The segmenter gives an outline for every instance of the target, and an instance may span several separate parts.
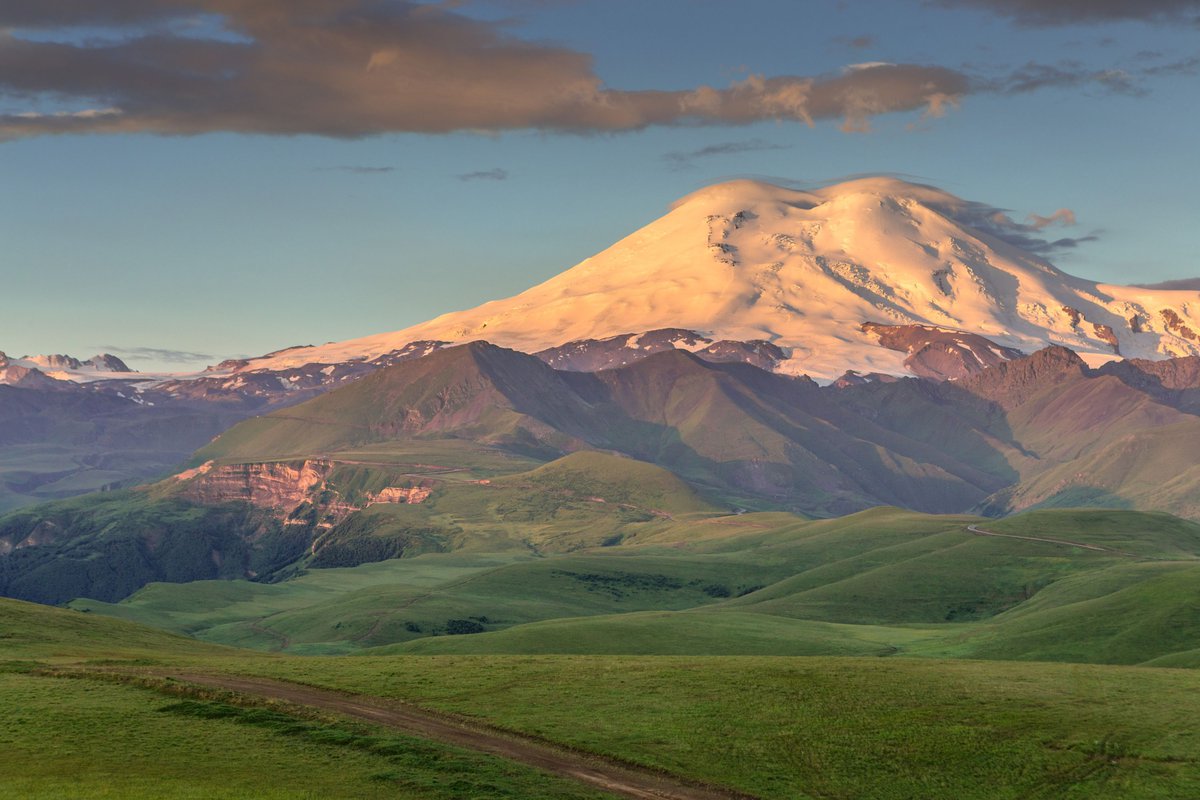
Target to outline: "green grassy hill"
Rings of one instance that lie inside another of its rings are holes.
[[[647,640],[704,637],[718,647],[734,623],[744,643],[790,633],[796,651],[837,636],[857,658],[730,656],[469,656],[389,655],[301,658],[216,648],[98,615],[0,601],[0,639],[15,657],[0,666],[0,740],[6,751],[0,794],[23,797],[298,797],[501,798],[579,798],[600,796],[501,760],[292,707],[252,705],[210,694],[188,698],[185,685],[145,684],[114,683],[99,672],[116,668],[269,676],[376,698],[394,698],[558,744],[774,800],[828,797],[977,799],[1042,797],[1137,798],[1191,797],[1200,792],[1200,763],[1193,743],[1200,737],[1200,672],[1092,665],[884,658],[864,627],[842,636],[839,626],[736,612],[639,613],[624,616],[632,625],[606,630],[615,617],[597,617],[580,623],[613,639],[634,634]],[[515,629],[495,634],[443,638],[466,641],[506,637],[515,650],[522,645]],[[40,662],[71,671],[68,678],[34,670]],[[140,767],[129,769],[128,752],[140,753]],[[564,623],[539,623],[526,629],[561,627]],[[726,619],[701,627],[705,616]]]
[[[394,644],[393,652],[435,653],[816,654],[860,653],[1138,663],[1193,649],[1200,636],[1200,622],[1185,616],[1192,599],[1186,583],[1200,564],[1200,526],[1166,515],[1091,510],[1035,512],[999,522],[881,508],[834,520],[807,520],[784,514],[716,515],[698,510],[631,524],[637,532],[619,545],[582,550],[432,553],[348,569],[314,569],[280,584],[201,582],[184,585],[154,584],[118,605],[79,600],[73,606],[160,626],[213,642],[295,653],[346,653]],[[978,523],[1011,536],[975,536],[966,527]],[[650,482],[633,499],[656,500],[658,489]],[[528,475],[565,475],[555,466]],[[1061,543],[1070,540],[1111,550],[1094,550]],[[565,525],[582,519],[567,512]],[[585,500],[587,508],[612,506]]]

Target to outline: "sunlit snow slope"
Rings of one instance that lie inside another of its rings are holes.
[[[770,340],[791,355],[778,369],[830,380],[849,369],[903,374],[905,354],[880,347],[876,336],[862,330],[864,321],[895,325],[917,324],[979,334],[999,344],[1030,352],[1051,344],[1067,345],[1094,363],[1120,356],[1157,358],[1200,353],[1200,294],[1188,291],[1163,291],[1099,284],[1067,274],[1007,240],[1005,222],[989,207],[960,199],[934,188],[887,178],[869,178],[803,192],[745,179],[718,184],[681,198],[668,214],[573,268],[514,297],[449,314],[397,332],[312,348],[299,348],[250,362],[249,369],[277,369],[315,362],[332,363],[358,357],[374,358],[416,340],[467,341],[481,339],[529,353],[574,340],[667,328],[693,329],[715,339]]]

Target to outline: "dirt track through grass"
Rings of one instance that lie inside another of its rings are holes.
[[[576,780],[619,796],[644,800],[753,800],[752,796],[686,782],[681,779],[550,746],[534,740],[477,727],[391,700],[343,694],[302,685],[256,678],[180,673],[174,673],[171,678],[193,684],[330,711],[418,736],[519,762],[555,775]]]
[[[980,536],[998,537],[1066,546],[1134,558],[1145,558],[1149,560],[1165,560],[1136,554],[1096,545],[1061,539],[1012,534],[1001,533],[983,529],[975,525],[968,525],[967,530],[973,534]]]

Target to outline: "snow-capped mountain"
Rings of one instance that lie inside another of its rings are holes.
[[[316,347],[295,348],[245,363],[241,370],[283,370],[307,364],[373,360],[417,341],[454,343],[482,339],[531,354],[577,342],[679,328],[713,342],[769,343],[783,352],[777,371],[831,380],[851,369],[861,373],[922,374],[912,356],[930,345],[983,365],[1014,351],[1031,352],[1053,343],[1068,346],[1092,364],[1125,357],[1159,358],[1200,353],[1200,297],[1194,291],[1165,291],[1102,284],[1069,275],[1023,247],[1019,232],[1033,229],[1015,224],[994,209],[933,188],[889,178],[867,178],[804,192],[746,179],[721,183],[681,198],[666,215],[560,275],[511,298],[444,315],[400,331]],[[678,346],[694,350],[694,337],[680,335]]]
[[[1046,250],[1037,225],[1021,225],[991,206],[961,199],[929,186],[876,176],[806,192],[746,179],[716,184],[680,199],[664,216],[576,266],[520,294],[393,332],[325,345],[292,347],[256,358],[227,361],[195,374],[129,374],[120,360],[102,355],[83,363],[63,355],[0,360],[0,383],[26,386],[70,383],[152,389],[166,396],[199,401],[234,399],[270,404],[294,402],[398,362],[422,356],[452,344],[480,339],[532,354],[558,369],[591,371],[631,363],[663,349],[685,349],[708,361],[742,361],[787,374],[806,374],[822,382],[908,374],[937,379],[961,378],[1050,345],[1065,345],[1094,366],[1120,357],[1156,359],[1200,354],[1200,294],[1192,290],[1164,290],[1102,284],[1066,274],[1036,253]]]
[[[26,356],[19,358],[10,358],[5,352],[0,352],[0,384],[25,385],[50,381],[81,383],[118,377],[128,377],[133,371],[118,357],[104,352],[84,361],[63,354]]]

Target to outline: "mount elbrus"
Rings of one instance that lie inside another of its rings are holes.
[[[1050,345],[1068,346],[1092,366],[1121,357],[1157,359],[1200,354],[1200,296],[1195,293],[1102,284],[1066,274],[1032,251],[1046,248],[1032,227],[1014,223],[993,207],[961,199],[932,187],[877,176],[804,192],[746,179],[720,183],[681,198],[666,215],[574,267],[522,293],[393,332],[318,346],[293,347],[257,358],[228,361],[200,373],[159,377],[138,386],[200,399],[231,395],[275,400],[299,392],[295,400],[384,366],[452,344],[481,340],[536,355],[558,369],[593,370],[628,363],[663,349],[687,349],[710,361],[743,361],[784,374],[805,374],[821,382],[863,374],[958,378]],[[57,369],[51,374],[63,380],[131,379],[129,374]],[[39,359],[15,362],[24,381]]]
[[[717,184],[679,200],[668,214],[560,275],[513,297],[446,315],[397,332],[317,347],[293,349],[250,363],[249,369],[276,369],[383,356],[416,341],[460,343],[480,339],[529,353],[543,353],[557,367],[573,366],[564,352],[621,346],[629,360],[667,345],[710,353],[717,360],[769,360],[776,371],[831,381],[847,371],[956,377],[1049,345],[1067,346],[1093,365],[1116,357],[1157,358],[1200,354],[1200,304],[1196,293],[1106,285],[1068,275],[1021,246],[1042,244],[991,207],[963,200],[933,188],[886,178],[869,178],[807,192],[746,180]],[[646,342],[644,333],[665,329],[673,335]]]

